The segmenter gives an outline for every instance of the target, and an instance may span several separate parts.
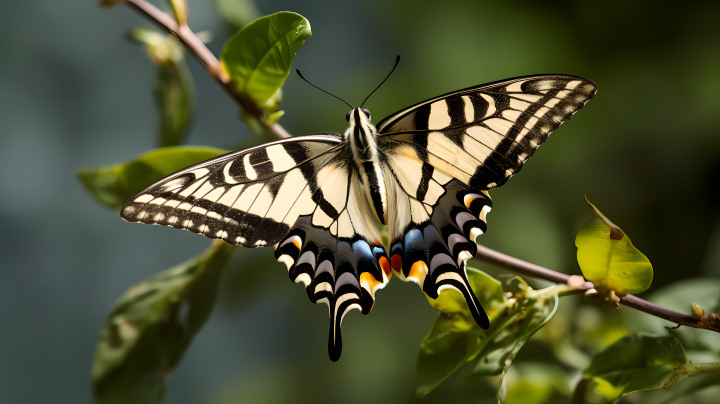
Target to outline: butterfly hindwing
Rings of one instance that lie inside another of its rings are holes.
[[[321,171],[338,159],[338,151],[342,143],[338,134],[318,134],[279,141],[227,154],[187,168],[153,183],[128,200],[120,213],[126,221],[163,225],[184,229],[213,238],[222,239],[230,243],[251,247],[275,244],[285,235],[301,214],[320,212],[325,214],[334,212],[332,203],[323,192],[323,185],[329,170]]]
[[[486,329],[489,325],[489,319],[471,289],[465,269],[465,261],[474,256],[477,250],[474,240],[476,236],[485,232],[487,228],[485,218],[492,205],[487,191],[474,191],[461,182],[444,174],[418,159],[388,157],[385,176],[390,189],[395,190],[387,195],[396,208],[389,213],[388,230],[391,241],[389,255],[393,271],[403,280],[417,283],[428,296],[435,299],[443,289],[454,289],[465,297],[469,308],[478,325]],[[416,181],[422,185],[416,186]]]
[[[333,362],[339,359],[342,347],[342,341],[340,329],[343,317],[351,310],[358,309],[365,315],[372,309],[376,290],[383,288],[391,276],[389,259],[381,243],[380,235],[367,208],[356,171],[351,167],[338,164],[333,169],[338,171],[338,178],[343,174],[349,177],[343,188],[336,184],[336,193],[347,193],[346,197],[334,220],[329,223],[321,223],[309,214],[301,216],[282,240],[278,243],[275,253],[277,259],[286,264],[290,279],[297,284],[303,282],[311,302],[328,304],[330,319],[328,351]]]
[[[561,124],[584,106],[595,94],[597,87],[592,81],[580,77],[560,75],[542,75],[517,78],[465,89],[431,99],[399,112],[381,121],[377,126],[379,136],[379,148],[389,155],[408,155],[434,166],[475,189],[490,189],[500,186],[521,169],[523,164],[548,137]]]

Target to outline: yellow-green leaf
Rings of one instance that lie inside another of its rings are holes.
[[[623,232],[618,233],[619,228],[609,226],[600,218],[594,218],[583,225],[576,236],[577,260],[585,278],[592,282],[598,290],[604,289],[614,291],[620,295],[643,292],[651,285],[653,274],[652,266],[647,257],[634,247],[628,235]],[[611,237],[617,234],[623,238],[618,240]]]
[[[223,68],[230,78],[237,91],[250,95],[258,104],[262,105],[271,98],[284,83],[289,73],[291,64],[297,51],[311,34],[310,24],[305,18],[298,14],[290,12],[280,12],[256,20],[242,28],[228,41],[222,51],[221,60]]]

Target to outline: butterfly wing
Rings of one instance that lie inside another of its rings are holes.
[[[282,140],[235,152],[192,166],[157,181],[130,198],[121,211],[122,217],[128,221],[171,226],[248,247],[276,245],[276,258],[287,265],[290,278],[295,283],[304,283],[310,300],[316,303],[327,303],[330,309],[329,355],[333,361],[339,359],[342,346],[340,327],[344,314],[356,308],[366,314],[373,308],[375,291],[385,286],[391,274],[389,261],[371,213],[363,195],[359,176],[345,155],[342,137],[336,134],[319,134]]]
[[[335,181],[335,194],[342,195],[337,213],[332,219],[321,223],[309,215],[302,215],[278,245],[275,252],[276,258],[287,265],[290,279],[297,283],[304,283],[309,299],[315,303],[325,303],[329,306],[330,322],[328,350],[331,361],[339,360],[342,344],[340,329],[343,317],[351,310],[356,309],[367,315],[374,305],[374,293],[386,285],[391,275],[389,261],[371,212],[365,199],[359,176],[354,167],[344,162],[338,162],[325,168],[339,178],[344,177],[345,181]]]
[[[489,326],[488,319],[471,290],[465,271],[465,261],[476,254],[475,238],[486,231],[486,215],[492,205],[487,190],[500,186],[521,169],[524,163],[557,127],[579,110],[593,97],[597,89],[592,81],[580,77],[561,75],[541,75],[516,78],[457,91],[422,102],[388,117],[378,124],[379,147],[385,157],[386,169],[385,177],[394,180],[394,195],[389,196],[397,208],[388,223],[391,242],[390,253],[392,268],[403,279],[417,282],[430,297],[436,298],[441,290],[451,288],[463,294],[477,323],[485,329]]]
[[[338,159],[338,154],[344,144],[339,134],[318,134],[286,139],[231,153],[194,165],[157,181],[130,198],[121,211],[121,215],[126,221],[171,226],[243,246],[254,247],[276,244],[287,233],[300,215],[311,213],[320,221],[333,212],[332,195],[326,195],[323,191],[326,180],[335,181],[336,177],[328,178],[329,171],[322,168]]]
[[[525,161],[531,157],[539,146],[545,142],[550,134],[586,104],[596,93],[597,87],[592,81],[580,77],[563,75],[541,75],[516,78],[469,88],[431,99],[394,114],[380,122],[377,127],[380,136],[379,147],[386,152],[414,156],[477,190],[490,189],[503,185],[509,178],[520,170]]]

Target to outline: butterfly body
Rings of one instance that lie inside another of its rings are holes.
[[[429,297],[436,299],[441,291],[449,288],[464,295],[475,321],[483,328],[489,327],[489,320],[470,287],[465,270],[465,261],[476,254],[475,238],[487,230],[486,217],[492,206],[488,191],[505,183],[563,121],[567,120],[595,95],[597,88],[591,80],[569,75],[538,75],[511,79],[472,87],[430,99],[400,111],[372,126],[369,111],[357,107],[348,113],[349,127],[345,134],[325,133],[290,138],[235,152],[187,168],[155,182],[131,198],[122,209],[122,217],[128,221],[171,226],[247,247],[274,245],[276,258],[287,266],[291,281],[304,284],[311,302],[327,304],[330,310],[329,351],[331,360],[339,359],[342,343],[340,328],[343,317],[354,308],[367,315],[374,305],[376,291],[386,286],[393,273],[402,280],[416,282]],[[386,225],[390,244],[386,252],[376,222]]]

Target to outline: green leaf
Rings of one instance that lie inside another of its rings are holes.
[[[182,58],[178,61],[169,61],[159,66],[153,88],[156,100],[159,119],[159,134],[161,147],[175,146],[181,144],[187,132],[193,115],[194,105],[194,86],[192,77],[185,62]]]
[[[620,340],[593,358],[590,365],[585,371],[585,377],[591,379],[595,384],[595,390],[611,401],[635,391],[663,388],[670,389],[688,377],[701,374],[720,372],[720,364],[694,364],[687,359],[684,349],[678,340],[672,336],[655,337],[645,335],[633,334]]]
[[[611,239],[611,228],[596,217],[584,224],[578,232],[575,242],[577,249],[577,259],[584,276],[595,285],[598,290],[605,289],[614,291],[618,294],[623,295],[629,293],[635,294],[645,291],[651,284],[653,276],[653,270],[649,260],[636,248],[632,244],[627,234],[623,234],[621,241]]]
[[[504,404],[544,404],[551,403],[556,392],[566,395],[570,394],[567,387],[569,379],[568,375],[563,369],[556,365],[545,362],[527,362],[518,364],[513,367],[512,378],[509,374],[507,379],[513,379],[508,384],[508,391],[505,399]]]
[[[311,36],[310,24],[305,18],[298,14],[290,12],[280,12],[256,20],[243,28],[232,37],[226,44],[222,52],[221,61],[223,68],[230,78],[234,86],[239,93],[249,94],[258,104],[262,105],[271,98],[284,83],[288,75],[295,54],[307,38]]]
[[[268,124],[272,124],[278,121],[285,113],[285,111],[281,110],[270,114],[269,115],[267,119]]]
[[[438,316],[429,333],[422,341],[418,358],[419,385],[415,393],[421,398],[429,393],[465,362],[474,358],[482,341],[493,328],[492,323],[504,308],[504,299],[500,282],[481,271],[467,267],[467,274],[471,287],[476,292],[476,296],[491,320],[491,330],[484,330],[477,326],[463,296],[454,290],[443,290],[436,300],[427,298],[431,305],[441,312]]]
[[[416,391],[416,396],[423,397],[429,393],[464,363],[476,359],[475,375],[501,374],[525,343],[554,313],[557,306],[557,295],[554,287],[542,290],[535,291],[527,287],[517,299],[504,299],[502,292],[502,286],[497,280],[480,271],[468,268],[467,272],[471,285],[490,320],[489,330],[483,330],[475,323],[463,297],[458,293],[451,290],[443,291],[436,300],[428,299],[433,306],[441,312],[428,335],[422,341],[418,359],[419,385]]]
[[[502,404],[505,399],[504,379],[510,366],[520,350],[531,337],[550,320],[555,313],[559,303],[559,298],[556,292],[556,286],[537,291],[530,291],[523,300],[519,302],[522,315],[512,320],[512,324],[504,329],[501,333],[491,340],[481,356],[475,369],[475,374],[493,374],[487,371],[494,371],[493,362],[502,365],[501,378],[496,396],[496,403]],[[523,306],[526,307],[523,313]]]
[[[78,170],[78,177],[89,192],[101,205],[118,212],[129,198],[156,180],[189,166],[218,156],[228,152],[220,149],[205,147],[167,147],[145,153],[134,159],[124,163],[94,168],[87,168]]]
[[[100,404],[148,404],[160,402],[171,374],[195,335],[204,324],[214,304],[219,277],[236,247],[217,240],[204,254],[154,276],[129,289],[115,305],[101,333],[93,366],[93,378],[96,402]]]

